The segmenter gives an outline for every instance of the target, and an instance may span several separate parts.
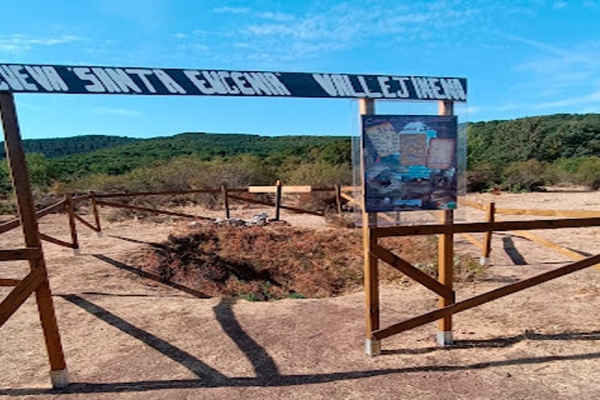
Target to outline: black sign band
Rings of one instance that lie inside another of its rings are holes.
[[[0,64],[0,91],[19,93],[112,94],[147,95],[237,96],[242,97],[248,96],[312,98],[357,98],[415,100],[440,100],[467,101],[467,78],[406,76],[274,72],[214,70],[112,67]]]

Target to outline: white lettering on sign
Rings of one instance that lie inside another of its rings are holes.
[[[258,95],[262,94],[271,95],[280,95],[291,96],[291,92],[279,79],[275,74],[258,72],[253,73],[249,72],[209,71],[186,70],[183,73],[198,90],[204,94],[239,95]]]
[[[73,67],[73,72],[77,77],[83,81],[87,81],[90,83],[84,86],[87,91],[97,93],[106,92],[106,88],[102,84],[98,78],[91,72],[90,68],[84,67]]]
[[[406,77],[392,77],[391,79],[398,82],[399,86],[399,90],[396,92],[399,98],[408,98],[410,97],[410,93],[406,84],[406,82],[410,79]]]
[[[117,68],[114,69],[110,68],[105,68],[106,75],[117,85],[121,92],[128,93],[131,91],[138,93],[143,92],[140,88],[133,80],[123,69]]]
[[[258,94],[263,93],[267,95],[275,94],[270,86],[270,85],[263,76],[263,75],[257,72],[255,73],[244,73],[244,76],[254,91]]]
[[[47,91],[68,91],[68,87],[62,78],[59,76],[54,67],[48,66],[25,66],[26,71],[36,82],[40,86]]]
[[[245,79],[245,75],[240,72],[233,72],[229,75],[233,81],[237,86],[242,93],[246,95],[251,95],[255,94],[255,93],[251,86],[248,86],[248,82]]]
[[[153,72],[151,71],[146,70],[142,69],[128,69],[124,70],[129,74],[132,74],[137,76],[141,81],[144,85],[146,89],[147,90],[152,93],[156,93],[157,92],[155,88],[152,84],[147,77],[148,76],[153,74]]]
[[[28,81],[30,77],[26,74],[22,72],[24,68],[23,66],[17,65],[11,65],[10,67],[12,70],[15,76],[19,81],[22,85],[25,90],[34,91],[38,91],[38,87],[34,84]]]
[[[153,71],[158,78],[165,87],[170,93],[175,93],[186,94],[186,90],[182,87],[172,78],[164,71],[160,69],[154,69]]]
[[[1,66],[0,71],[0,76],[5,82],[0,88],[0,89],[4,90],[8,90],[9,88],[13,90],[23,90],[23,87],[18,78],[15,76],[13,71],[7,66]]]

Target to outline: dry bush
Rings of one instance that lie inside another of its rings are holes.
[[[187,225],[179,225],[179,234],[170,236],[168,241],[149,248],[134,262],[140,268],[159,275],[166,281],[173,281],[184,284],[211,296],[239,297],[251,300],[268,300],[289,297],[309,297],[314,298],[334,296],[361,290],[362,284],[363,255],[361,233],[356,230],[341,229],[335,230],[307,230],[287,226],[241,227],[219,227],[207,225],[192,229]],[[426,237],[387,238],[382,242],[393,251],[414,264],[435,265],[437,242]],[[407,279],[392,268],[381,267],[380,281],[408,283]]]

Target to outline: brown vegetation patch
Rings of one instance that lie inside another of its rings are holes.
[[[237,297],[252,300],[268,300],[286,298],[321,298],[350,293],[361,289],[363,261],[361,232],[357,230],[343,229],[309,230],[279,224],[275,225],[242,227],[208,225],[193,227],[186,224],[179,226],[178,233],[170,235],[167,241],[152,245],[137,256],[134,263],[139,268],[157,275],[166,282],[180,283],[211,296]],[[432,275],[436,273],[436,241],[426,237],[386,239],[384,244],[394,252]],[[380,279],[385,282],[406,282],[406,278],[391,268],[381,267]],[[463,258],[457,260],[458,270],[472,267],[473,263]]]

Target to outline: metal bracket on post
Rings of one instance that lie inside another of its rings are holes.
[[[366,354],[370,356],[377,356],[381,354],[381,341],[379,340],[366,339],[365,344],[365,346]]]

